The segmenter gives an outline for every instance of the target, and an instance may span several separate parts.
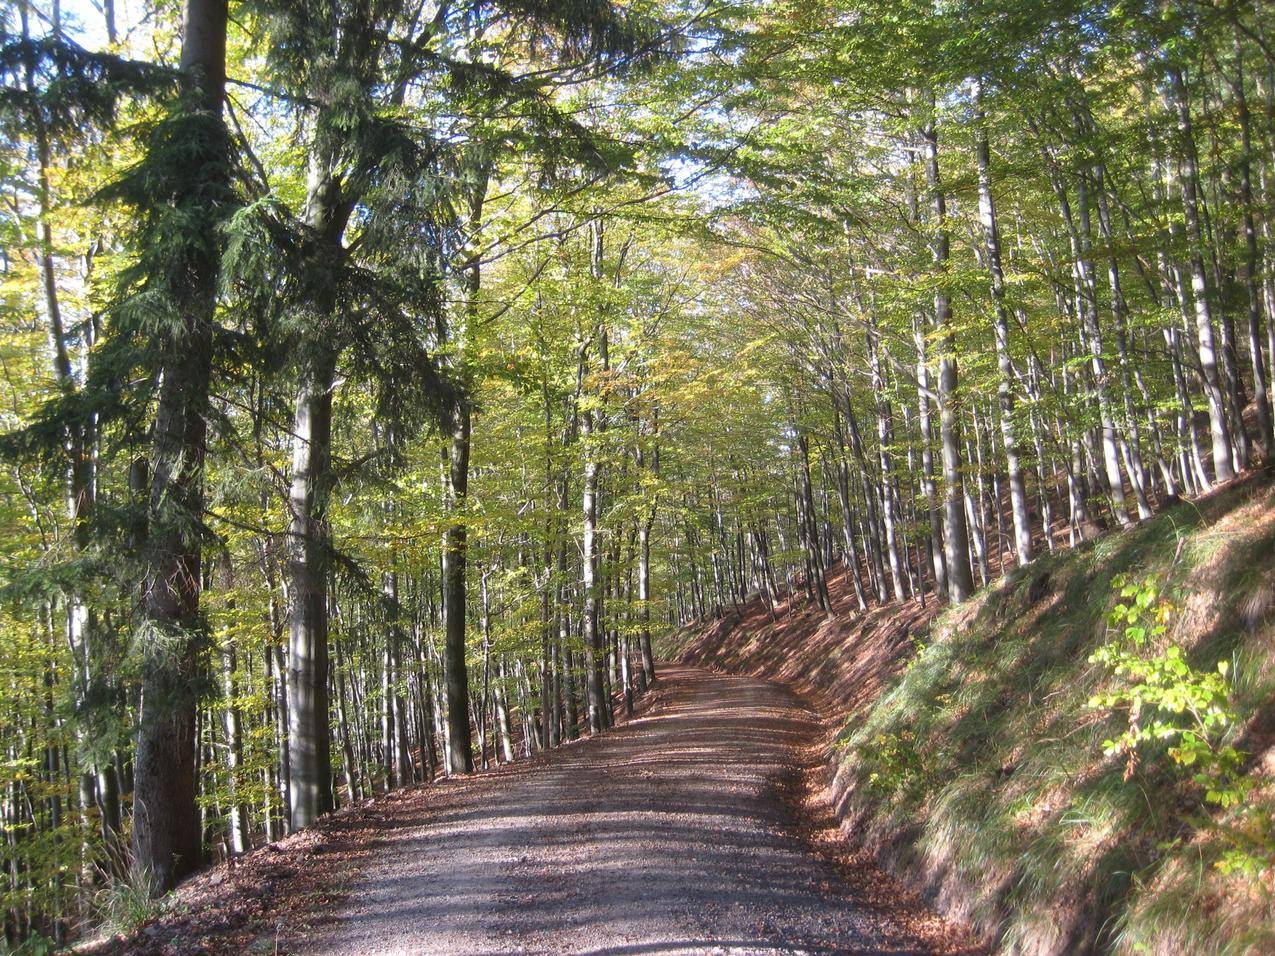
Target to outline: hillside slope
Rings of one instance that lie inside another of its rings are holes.
[[[753,604],[727,619],[665,638],[667,656],[787,681],[847,714],[834,753],[837,802],[847,834],[927,890],[940,907],[1011,952],[1251,953],[1275,951],[1273,788],[1275,721],[1272,609],[1275,605],[1275,490],[1266,478],[1251,478],[1081,548],[1047,555],[950,611],[893,606],[860,617],[842,601],[833,620],[804,607],[783,608],[777,622]],[[1139,608],[1141,619],[1111,621],[1115,606]]]

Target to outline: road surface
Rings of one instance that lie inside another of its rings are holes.
[[[306,954],[687,953],[900,953],[929,951],[900,921],[869,902],[837,866],[810,849],[792,824],[791,790],[821,730],[816,715],[778,684],[681,667],[663,669],[656,700],[645,713],[608,733],[538,758],[440,787],[425,788],[397,807],[339,909],[313,919],[296,947]]]

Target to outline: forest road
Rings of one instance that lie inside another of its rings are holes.
[[[899,920],[872,903],[837,864],[814,853],[798,832],[787,797],[820,735],[818,717],[781,685],[671,665],[661,670],[656,699],[648,710],[611,732],[465,780],[425,789],[398,804],[344,903],[335,912],[314,917],[294,948],[305,954],[688,953],[909,953],[929,951]]]

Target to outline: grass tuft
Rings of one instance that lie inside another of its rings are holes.
[[[97,914],[102,923],[117,933],[128,935],[162,915],[170,904],[170,898],[159,894],[154,876],[148,871],[132,869],[126,877],[113,880],[99,891],[95,900]]]

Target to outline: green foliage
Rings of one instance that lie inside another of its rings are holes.
[[[120,106],[132,98],[150,98],[170,92],[176,85],[176,74],[156,64],[124,58],[112,53],[90,51],[62,36],[26,36],[0,29],[0,77],[7,81],[0,88],[0,128],[11,137],[29,136],[38,128],[54,144],[65,147],[75,142],[87,128],[107,128],[119,120]]]
[[[1246,261],[1244,214],[1269,204],[1235,199],[1243,163],[1263,194],[1270,179],[1271,98],[1260,68],[1271,11],[1001,2],[541,0],[234,2],[228,39],[231,92],[223,120],[177,70],[181,3],[115,4],[130,21],[108,53],[80,48],[91,6],[30,2],[0,13],[0,175],[8,202],[0,224],[0,462],[0,785],[14,838],[2,848],[5,911],[33,934],[90,901],[86,871],[126,843],[139,671],[190,645],[199,719],[199,795],[210,855],[223,845],[233,807],[246,806],[256,840],[277,833],[289,582],[295,401],[308,365],[327,368],[334,415],[310,526],[332,653],[333,745],[342,799],[358,799],[383,778],[385,711],[402,697],[416,744],[438,709],[442,531],[467,529],[470,682],[531,729],[540,697],[533,682],[580,651],[581,472],[597,465],[600,622],[608,640],[631,645],[651,626],[718,611],[758,588],[799,591],[819,544],[831,560],[891,528],[907,578],[925,586],[931,500],[951,490],[921,471],[935,447],[937,357],[958,362],[959,470],[996,572],[995,518],[1011,435],[1041,508],[1068,472],[1102,522],[1115,505],[1095,492],[1082,451],[1100,428],[1180,473],[1194,411],[1205,413],[1181,276],[1196,256],[1215,264],[1217,317],[1240,318],[1243,278],[1271,272],[1264,235],[1256,271]],[[1159,801],[1142,831],[1140,791],[1182,771],[1233,842],[1211,873],[1256,874],[1269,838],[1234,737],[1253,704],[1224,662],[1244,639],[1228,632],[1202,652],[1168,645],[1160,599],[1136,583],[1097,649],[1109,576],[1173,545],[1162,523],[1100,541],[1066,592],[1069,609],[1020,628],[980,615],[965,636],[928,643],[853,742],[868,791],[898,816],[923,813],[966,860],[1016,866],[1017,894],[1035,902],[1088,864],[1066,848],[1075,833],[1123,852],[1119,833],[1144,835],[1096,881],[1109,891],[1180,823]],[[137,626],[143,549],[167,550],[155,530],[201,545],[199,632]],[[1011,411],[1004,412],[973,142],[985,131],[1001,224]],[[189,428],[172,433],[186,493],[147,495],[156,397],[164,383],[188,393]],[[1188,62],[1188,101],[1207,236],[1192,249],[1175,180],[1185,146],[1164,70]],[[457,406],[474,410],[469,497],[457,503],[439,467]],[[102,837],[103,781],[81,815],[78,785],[118,771],[119,832]],[[67,515],[68,469],[91,470],[92,513]],[[116,887],[121,926],[144,920],[150,885]],[[811,504],[794,507],[798,435],[810,461]],[[639,527],[649,537],[652,595],[635,593]],[[1258,149],[1239,147],[1237,105],[1247,89]],[[918,143],[923,129],[938,137],[937,183],[931,185]],[[1083,303],[1095,303],[1105,341],[1076,335]],[[952,299],[951,336],[933,326],[938,294]],[[62,332],[51,327],[48,276],[63,308]],[[70,375],[50,369],[50,343],[67,351]],[[1011,619],[1034,614],[1017,581]],[[20,12],[42,36],[14,35]]]
[[[1167,753],[1174,764],[1192,774],[1192,778],[1204,791],[1206,801],[1224,809],[1240,805],[1253,785],[1251,779],[1242,776],[1243,754],[1221,740],[1234,731],[1238,721],[1230,678],[1230,663],[1222,660],[1213,671],[1202,671],[1191,666],[1181,645],[1163,643],[1179,607],[1172,595],[1162,593],[1162,584],[1153,576],[1138,581],[1121,574],[1112,581],[1122,600],[1110,611],[1109,622],[1116,635],[1090,655],[1090,661],[1105,666],[1119,680],[1116,687],[1094,696],[1089,703],[1092,708],[1121,711],[1127,715],[1128,727],[1116,738],[1103,741],[1106,754],[1127,756],[1126,778],[1133,775],[1140,745],[1168,744]]]
[[[1133,775],[1139,750],[1153,747],[1164,752],[1177,769],[1188,774],[1204,795],[1205,802],[1230,813],[1205,823],[1217,832],[1225,847],[1215,866],[1223,873],[1256,881],[1275,863],[1275,830],[1268,808],[1250,801],[1258,780],[1246,773],[1245,755],[1228,741],[1241,725],[1230,661],[1220,661],[1214,670],[1200,670],[1189,664],[1183,647],[1165,641],[1180,606],[1172,595],[1163,594],[1163,584],[1154,576],[1138,580],[1121,575],[1112,581],[1122,599],[1110,612],[1109,621],[1116,634],[1090,656],[1090,661],[1108,667],[1118,685],[1091,698],[1090,707],[1106,710],[1115,709],[1125,714],[1129,725],[1118,737],[1104,741],[1105,753],[1127,757],[1126,780]]]
[[[916,748],[916,736],[910,731],[905,729],[876,734],[863,749],[872,749],[872,768],[867,778],[870,788],[883,796],[897,792],[910,793],[923,784],[926,767],[922,756]]]

